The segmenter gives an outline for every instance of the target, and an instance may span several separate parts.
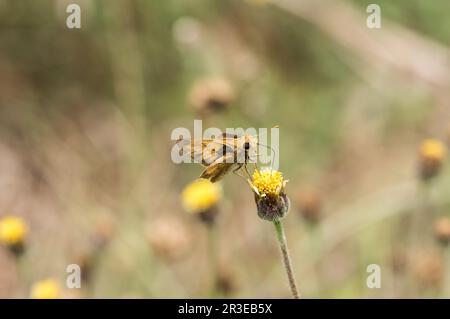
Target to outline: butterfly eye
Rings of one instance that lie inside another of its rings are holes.
[[[244,145],[244,149],[247,150],[250,148],[250,143],[249,142],[245,142]]]

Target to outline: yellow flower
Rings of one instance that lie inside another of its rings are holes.
[[[200,213],[204,212],[213,207],[221,200],[222,196],[222,190],[220,184],[211,182],[205,179],[199,179],[186,186],[182,193],[182,203],[184,207],[188,212],[193,213]]]
[[[284,187],[286,183],[281,172],[275,170],[265,169],[261,171],[255,170],[253,174],[253,179],[252,186],[256,193],[260,196],[279,196]]]
[[[420,150],[420,154],[423,158],[423,159],[435,161],[442,161],[445,155],[445,147],[443,143],[437,140],[431,139],[426,139],[421,145]]]
[[[1,242],[9,246],[18,245],[22,244],[24,241],[28,231],[27,227],[22,219],[18,217],[12,216],[7,216],[0,220],[0,242]]]
[[[261,171],[255,170],[253,174],[253,181],[249,181],[250,185],[254,192],[258,216],[263,219],[270,221],[278,221],[285,217],[289,210],[290,202],[287,196],[284,192],[284,189],[287,181],[285,181],[281,172],[269,169],[265,169]]]
[[[56,280],[52,279],[46,279],[48,280],[39,281],[34,284],[31,289],[31,293],[30,294],[32,299],[56,299],[60,297],[60,289],[59,285]]]

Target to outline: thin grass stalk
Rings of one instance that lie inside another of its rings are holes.
[[[212,298],[219,297],[219,293],[217,289],[217,284],[219,277],[219,262],[217,230],[215,223],[211,223],[208,227],[208,249],[209,261],[211,272],[211,283],[210,294]]]

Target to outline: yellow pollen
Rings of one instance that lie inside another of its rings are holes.
[[[268,169],[263,171],[255,170],[253,174],[253,185],[261,196],[265,195],[270,196],[278,196],[284,187],[285,181],[284,181],[282,173],[278,171]]]

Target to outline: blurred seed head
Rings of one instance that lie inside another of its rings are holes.
[[[306,221],[312,224],[316,224],[320,220],[321,214],[321,200],[320,195],[318,191],[313,189],[308,189],[310,190],[303,191],[298,194],[298,198],[297,202],[299,215]]]
[[[288,212],[290,207],[290,202],[287,196],[284,192],[284,189],[287,181],[285,181],[281,172],[269,169],[264,169],[260,171],[256,169],[253,174],[252,179],[251,186],[254,193],[255,202],[257,207],[258,216],[262,219],[270,221],[282,220]]]
[[[194,47],[198,45],[201,41],[202,36],[201,33],[201,24],[195,19],[191,17],[185,17],[181,17],[175,21],[172,30],[175,43],[180,46],[187,47]]]
[[[53,279],[47,279],[45,280],[39,281],[33,284],[32,289],[31,287],[30,297],[34,299],[56,299],[60,297],[61,296],[60,287],[57,281]]]
[[[441,142],[437,140],[433,139],[425,139],[421,145],[419,151],[419,157],[420,165],[419,169],[420,175],[423,180],[428,180],[434,177],[439,174],[443,161],[445,157],[445,145]]]
[[[406,268],[408,261],[407,255],[404,250],[399,250],[394,252],[391,258],[392,271],[396,274],[400,274],[404,272]]]
[[[191,234],[187,228],[180,220],[173,218],[161,218],[148,227],[146,232],[146,236],[151,247],[157,255],[168,261],[174,261],[179,260],[185,256],[191,247],[192,241]]]
[[[114,228],[113,221],[109,218],[103,217],[96,221],[94,230],[91,236],[91,241],[93,246],[93,250],[100,250],[104,249],[106,245],[110,242],[114,232]]]
[[[237,283],[233,274],[229,267],[221,266],[219,269],[218,275],[216,280],[216,286],[218,291],[226,296],[228,296],[234,292],[237,288]]]
[[[28,228],[23,219],[19,217],[13,216],[6,216],[0,220],[0,242],[6,246],[16,257],[22,255],[25,249],[25,245],[26,237],[28,233]]]
[[[449,244],[450,240],[450,218],[448,217],[441,217],[435,222],[434,227],[435,234],[436,238],[443,246],[447,246]]]
[[[415,255],[412,263],[414,276],[418,282],[422,287],[437,287],[441,283],[443,276],[443,261],[440,255],[432,250],[428,252],[421,252]]]
[[[83,253],[85,254],[80,254],[76,256],[75,257],[75,263],[80,267],[81,275],[81,280],[86,283],[91,281],[92,276],[93,264],[95,261],[95,256],[92,255],[92,253]]]
[[[195,112],[201,116],[206,116],[223,111],[228,108],[235,98],[235,92],[231,84],[226,79],[219,77],[213,77],[200,80],[194,83],[189,93],[189,102]]]
[[[210,224],[214,222],[218,212],[218,204],[222,198],[222,188],[220,183],[213,183],[205,179],[198,179],[186,186],[182,192],[181,198],[184,209],[188,212],[197,215],[200,220],[206,223]]]

